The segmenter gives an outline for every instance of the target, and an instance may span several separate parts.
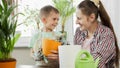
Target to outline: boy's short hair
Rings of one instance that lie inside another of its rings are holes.
[[[40,13],[40,18],[44,16],[47,17],[50,13],[52,11],[56,12],[54,13],[59,13],[58,9],[57,9],[54,7],[50,5],[46,5],[48,6],[43,6],[45,7],[41,8]]]

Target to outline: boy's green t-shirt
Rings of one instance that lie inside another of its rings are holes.
[[[38,44],[41,44],[41,39],[44,38],[48,38],[54,40],[58,40],[56,39],[62,35],[62,33],[53,31],[54,32],[44,32],[38,31],[40,32],[37,32],[32,36],[29,47],[31,47],[35,46],[35,45],[39,39],[39,43]],[[39,46],[40,46],[41,45],[39,45]]]
[[[34,51],[33,55],[34,59],[40,59],[40,56],[38,56],[42,54],[38,53],[39,51],[39,47],[40,49],[42,45],[41,42],[42,40],[40,39],[47,38],[54,40],[55,40],[59,41],[57,40],[59,36],[60,38],[62,35],[62,33],[60,32],[54,32],[56,31],[50,32],[43,32],[39,31],[35,33],[32,37],[30,42],[30,46],[29,47],[33,48]],[[36,62],[37,65],[42,64],[48,66],[48,65],[52,65],[53,67],[53,64],[57,64],[57,62],[54,62],[51,60],[50,59],[48,64],[44,63],[40,63],[43,61],[39,62]],[[46,59],[41,59],[44,61],[46,61]],[[43,56],[42,55],[42,57],[43,57]],[[47,59],[47,61],[48,61],[48,60]]]

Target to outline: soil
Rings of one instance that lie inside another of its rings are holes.
[[[14,58],[10,58],[8,59],[4,59],[6,60],[0,59],[0,62],[7,62],[16,61],[16,59]]]

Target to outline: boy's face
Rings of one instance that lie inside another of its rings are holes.
[[[54,11],[51,11],[49,15],[48,14],[48,18],[47,16],[44,21],[44,25],[46,30],[53,31],[53,28],[54,30],[57,25],[59,20],[59,13],[55,13]]]

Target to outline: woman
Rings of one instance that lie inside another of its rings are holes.
[[[100,59],[99,66],[97,67],[102,68],[115,68],[115,67],[119,68],[119,50],[117,42],[116,36],[114,32],[113,27],[109,18],[109,17],[102,4],[99,0],[99,4],[93,2],[89,0],[84,0],[86,1],[83,1],[78,5],[76,14],[77,18],[76,22],[80,27],[77,28],[74,39],[74,43],[77,45],[81,45],[83,49],[87,50],[91,53],[94,58],[95,59],[99,57]],[[53,59],[56,58],[57,55],[53,54],[48,57]],[[97,21],[99,15],[100,16],[101,22]],[[53,53],[55,53],[54,51]]]
[[[76,31],[74,43],[77,44],[83,45],[82,46],[82,48],[88,50],[93,55],[94,59],[98,58],[98,57],[100,58],[99,67],[100,68],[115,68],[114,64],[115,62],[117,68],[119,65],[119,50],[115,34],[113,28],[113,27],[110,20],[108,15],[107,14],[101,2],[99,0],[99,6],[95,3],[91,1],[87,0],[86,0],[82,2],[78,5],[77,14],[77,19],[76,23],[80,25],[80,27],[78,27]],[[101,23],[97,21],[98,15],[100,15]]]

